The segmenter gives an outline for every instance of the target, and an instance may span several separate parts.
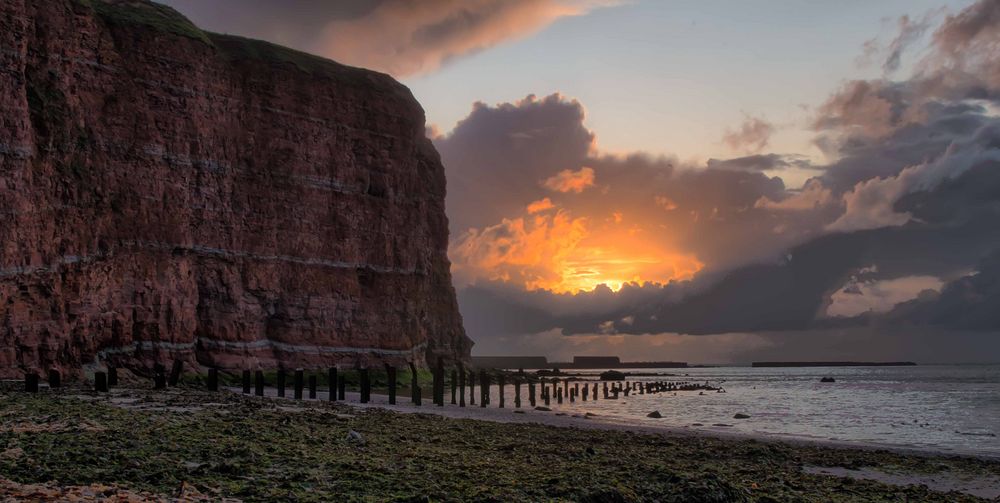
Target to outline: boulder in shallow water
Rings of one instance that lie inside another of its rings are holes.
[[[830,377],[824,377],[819,381],[822,383],[832,383],[836,382],[834,378]]]
[[[654,411],[648,414],[647,413],[647,417],[652,418],[662,418],[662,416],[660,412],[658,411]]]
[[[732,417],[735,419],[746,419],[750,418],[750,416],[746,414],[742,413],[737,413]]]
[[[623,372],[612,370],[608,370],[600,374],[600,381],[620,381],[625,380],[626,376]]]

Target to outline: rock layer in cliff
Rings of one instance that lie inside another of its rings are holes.
[[[0,10],[0,375],[15,376],[26,370],[73,369],[109,363],[142,371],[174,359],[228,369],[424,363],[430,358],[462,359],[469,353],[449,273],[444,169],[424,130],[423,112],[407,89],[389,77],[261,42],[203,32],[167,6],[136,0],[4,0]]]

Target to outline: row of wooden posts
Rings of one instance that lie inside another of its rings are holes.
[[[179,360],[175,360],[168,377],[165,366],[159,364],[154,365],[153,375],[155,389],[165,389],[167,385],[176,386],[179,382],[183,368],[183,363]],[[116,367],[108,366],[105,371],[97,371],[94,375],[94,390],[100,392],[107,392],[111,386],[118,386],[118,373]],[[30,372],[25,375],[25,392],[34,393],[39,391],[40,376],[36,373]],[[48,383],[50,388],[61,388],[62,380],[61,372],[52,368],[48,373]]]
[[[686,383],[624,381],[612,382],[572,382],[568,379],[528,380],[522,372],[513,375],[515,409],[522,407],[522,384],[527,383],[529,405],[534,408],[538,397],[547,407],[554,399],[558,405],[567,400],[572,403],[578,400],[597,400],[601,390],[605,399],[618,399],[620,395],[639,394],[652,394],[683,389]],[[468,384],[468,405],[476,406],[476,381],[479,381],[479,405],[484,408],[491,404],[490,390],[494,379],[494,372],[466,370],[460,365],[451,371],[450,404],[466,407],[466,384]],[[306,390],[310,399],[317,398],[318,379],[316,374],[306,375],[305,370],[294,370],[292,386],[294,399],[302,399]],[[153,374],[154,388],[161,389],[178,384],[183,368],[181,360],[175,360],[168,377],[165,367],[159,364],[155,365]],[[264,396],[266,387],[264,371],[243,370],[242,375],[242,393]],[[346,400],[346,378],[334,367],[328,370],[328,401]],[[433,371],[432,402],[440,407],[445,405],[446,378],[443,364],[440,360]],[[94,387],[97,392],[107,392],[110,386],[118,385],[117,369],[109,366],[106,371],[95,372]],[[371,400],[371,381],[368,369],[358,369],[361,404]],[[386,365],[389,404],[396,404],[397,392],[397,368]],[[422,403],[422,390],[418,383],[416,367],[411,363],[411,402],[419,407]],[[496,380],[498,387],[499,408],[505,408],[506,373],[497,373]],[[280,398],[286,396],[286,372],[278,370],[274,385]],[[219,370],[211,367],[207,377],[207,388],[211,391],[219,390]],[[25,375],[25,391],[38,392],[39,376],[35,372]],[[58,388],[61,384],[61,376],[57,370],[50,370],[48,377],[49,387]]]

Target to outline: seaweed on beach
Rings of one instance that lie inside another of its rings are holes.
[[[807,474],[802,466],[872,466],[928,472],[947,469],[973,473],[999,473],[997,463],[969,458],[920,457],[873,450],[858,450],[693,436],[673,436],[454,419],[427,414],[403,414],[376,408],[360,409],[337,403],[263,399],[224,392],[212,394],[181,388],[158,392],[147,390],[118,390],[102,395],[71,389],[37,394],[10,393],[0,396],[0,499],[10,497],[11,487],[38,484],[73,487],[90,485],[171,497],[183,490],[211,499],[232,498],[247,501],[542,501],[979,501],[961,493],[935,493],[923,486],[895,487],[876,482]]]

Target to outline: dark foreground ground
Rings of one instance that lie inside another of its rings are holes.
[[[0,501],[31,499],[136,501],[140,500],[349,501],[654,501],[703,502],[758,501],[985,501],[966,494],[935,492],[920,486],[894,486],[872,481],[805,473],[804,467],[866,468],[922,474],[951,473],[974,479],[1000,476],[1000,462],[965,458],[938,458],[869,451],[692,436],[670,436],[454,419],[424,414],[405,414],[324,403],[246,397],[227,392],[209,394],[193,390],[118,390],[99,396],[87,391],[67,389],[30,395],[18,392],[0,392]]]

